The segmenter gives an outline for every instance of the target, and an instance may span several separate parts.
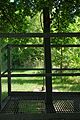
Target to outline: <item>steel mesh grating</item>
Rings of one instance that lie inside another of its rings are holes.
[[[57,101],[53,101],[54,109],[55,107],[56,112],[60,112],[63,113],[61,112],[70,113],[74,112],[74,105],[72,100],[55,100]]]
[[[4,113],[14,113],[12,114],[20,113],[44,113],[46,112],[45,101],[46,100],[40,100],[37,95],[37,99],[35,100],[34,101],[33,96],[30,100],[26,98],[28,97],[20,96],[16,96],[14,97],[14,96],[10,98],[10,99],[2,111]],[[65,96],[67,95],[62,96],[64,95],[61,96],[61,97],[55,94],[54,97],[53,101],[53,105],[55,109],[56,113],[80,113],[80,100],[76,95],[75,97],[71,95],[72,96],[67,96],[67,100]]]
[[[43,100],[23,100],[19,98],[19,99],[14,98],[10,100],[2,111],[4,113],[14,113],[12,114],[21,113],[41,113],[45,112],[45,104]]]

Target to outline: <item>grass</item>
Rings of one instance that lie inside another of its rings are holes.
[[[12,78],[11,81],[11,90],[14,91],[37,91],[37,92],[42,90],[43,84],[43,77],[27,77],[27,78],[25,77],[21,78],[23,77],[19,77],[17,78]],[[61,92],[80,92],[80,77],[62,77],[62,80],[61,77],[54,77],[51,79],[53,79],[52,83],[53,89]],[[2,97],[3,99],[6,95],[7,97],[8,87],[7,82],[7,78],[3,79],[2,77],[2,96],[4,97]],[[28,74],[32,73],[36,73],[36,70],[35,72],[31,71],[23,71],[22,73],[29,73]],[[21,72],[19,70],[18,72],[14,72],[15,74],[17,73],[21,73]]]
[[[78,76],[73,76],[75,77],[69,76],[71,77],[62,77],[62,79],[59,77],[53,78],[53,84],[54,88],[60,91],[61,92],[80,92],[80,77]]]
[[[11,88],[12,86],[12,91],[33,91],[38,89],[41,90],[42,86],[42,81],[43,83],[42,78],[38,77],[32,77],[34,78],[29,77],[27,78],[13,78],[12,80],[12,84]]]

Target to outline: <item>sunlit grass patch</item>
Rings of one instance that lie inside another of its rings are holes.
[[[37,77],[26,77],[28,78],[24,77],[22,78],[13,78],[11,81],[12,85],[11,83],[11,87],[12,89],[10,90],[15,91],[33,91],[38,89],[41,90],[43,85],[43,78]]]
[[[53,80],[53,88],[54,88],[61,92],[80,92],[80,77],[78,76],[67,76],[65,77],[54,77]]]
[[[43,79],[46,80],[42,77],[15,77],[11,78],[11,91],[26,91],[30,92],[33,91],[38,92],[42,91],[43,83]],[[67,76],[65,77],[52,77],[52,83],[53,91],[55,91],[55,90],[59,92],[80,92],[80,77],[78,76],[70,77],[72,76],[68,77]],[[2,99],[6,97],[8,94],[8,82],[7,78],[2,78]],[[23,73],[28,74],[32,74],[30,73],[34,74],[38,72],[37,71],[33,72],[35,71],[22,71],[24,72],[19,71],[15,72],[17,71],[13,72],[16,74],[21,74],[19,73],[25,74]],[[44,82],[45,84],[45,81]]]

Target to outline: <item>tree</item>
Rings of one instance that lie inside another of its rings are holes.
[[[62,31],[68,26],[70,22],[74,22],[75,18],[74,20],[75,15],[80,16],[80,1],[78,0],[66,0],[68,1],[62,0],[23,0],[19,1],[21,0],[16,1],[16,0],[15,1],[14,3],[10,3],[10,1],[9,0],[5,0],[3,3],[1,0],[0,4],[1,2],[0,14],[1,12],[1,28],[2,28],[1,32],[22,32],[22,29],[21,29],[24,23],[25,18],[26,16],[30,16],[32,18],[36,13],[41,11],[45,5],[45,8],[47,5],[50,9],[52,25],[54,25],[54,28],[58,29],[60,32],[63,27],[63,30]]]
[[[42,30],[40,24],[40,13],[44,7],[49,7],[50,11],[51,19],[50,18],[51,26],[51,32],[67,32],[72,30],[73,31],[71,28],[72,28],[73,25],[77,32],[78,30],[78,26],[75,28],[76,25],[74,24],[76,21],[75,17],[78,16],[79,19],[80,13],[80,9],[79,4],[80,6],[80,1],[78,0],[66,0],[68,1],[62,0],[20,0],[14,0],[14,3],[10,3],[10,1],[8,0],[3,1],[5,2],[1,1],[0,3],[1,3],[0,11],[1,15],[0,17],[1,17],[0,21],[1,25],[0,28],[1,26],[0,32],[24,32],[22,33],[31,32],[42,32]],[[41,39],[32,39],[16,40],[18,39],[13,40],[5,39],[3,43],[1,44],[10,43],[20,43],[24,44],[29,43],[41,43]],[[56,51],[57,55],[53,55],[56,57],[53,57],[53,61],[55,61],[55,65],[58,66],[60,62],[57,62],[60,61],[62,59],[61,54],[61,48],[57,49],[55,49],[55,53]],[[55,44],[67,44],[71,42],[72,44],[72,40],[66,38],[65,41],[62,38],[58,40],[57,39],[56,37],[54,40],[52,38],[52,43]],[[15,49],[15,51],[16,55],[19,51],[20,56],[24,56],[20,54],[23,53],[20,51],[24,51],[24,49],[18,50],[17,48],[17,53]],[[36,55],[33,53],[30,55],[33,56],[32,54]],[[67,50],[68,49],[64,50],[67,51]],[[39,51],[36,53],[37,54]],[[66,59],[65,62],[66,64]],[[70,29],[70,25],[71,27]],[[19,59],[19,56],[18,57]],[[20,58],[21,60],[21,57]],[[57,57],[57,60],[56,59]]]

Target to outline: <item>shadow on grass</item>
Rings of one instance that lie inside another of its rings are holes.
[[[80,92],[80,84],[76,84],[74,85],[69,88],[70,91]]]
[[[58,83],[62,84],[60,83],[65,84],[79,84],[80,82],[80,78],[78,77],[57,77],[53,78],[53,83],[60,84]]]
[[[32,79],[34,80],[26,80],[18,79],[16,80],[12,80],[12,84],[39,84],[39,85],[43,84],[43,81],[42,80],[38,80]]]
[[[64,92],[80,92],[80,85],[78,84],[73,85],[69,84],[65,85],[62,84],[58,85],[57,87],[57,85],[53,87],[59,91]]]
[[[55,77],[57,78],[53,78],[52,85],[53,83],[53,88],[57,89],[58,91],[65,92],[80,92],[80,83],[79,85],[80,81],[80,78],[78,77],[69,77],[71,78],[67,77],[63,77],[62,79],[59,77]]]
[[[58,90],[59,91],[63,91],[63,92],[67,91],[72,92],[70,91],[74,92],[72,91],[79,92],[80,92],[80,83],[79,85],[80,81],[80,78],[78,77],[63,77],[61,80],[61,77],[55,77],[51,78],[54,80],[52,80],[53,88]],[[38,77],[40,78],[34,77],[30,77],[32,78],[27,79],[29,78],[16,78],[18,79],[13,78],[11,81],[12,86],[14,83],[14,85],[18,85],[21,84],[19,85],[27,84],[25,85],[29,84],[27,85],[31,84],[33,86],[37,85],[35,84],[39,85],[43,85],[43,78]],[[5,84],[6,84],[7,81],[3,80],[2,83]]]

